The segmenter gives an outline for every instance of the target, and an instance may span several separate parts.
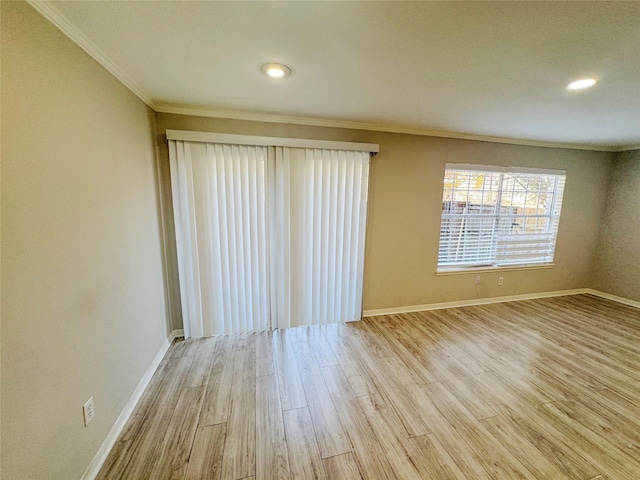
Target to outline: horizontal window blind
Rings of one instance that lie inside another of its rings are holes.
[[[530,264],[549,263],[553,261],[560,216],[565,180],[565,172],[556,170],[512,169],[501,167],[487,167],[447,164],[444,181],[438,267],[465,267],[523,265]]]

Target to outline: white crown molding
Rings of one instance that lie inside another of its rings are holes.
[[[133,81],[133,79],[114,62],[98,47],[70,22],[47,0],[26,0],[29,4],[59,29],[114,76],[145,103],[156,112],[216,118],[222,118],[272,123],[278,123],[384,132],[469,140],[525,146],[611,152],[619,152],[640,149],[640,145],[630,146],[609,146],[582,144],[546,142],[443,131],[404,125],[373,122],[364,122],[290,115],[284,115],[170,104],[153,100],[151,95]]]
[[[640,150],[640,145],[632,145],[630,146],[626,146],[618,147],[611,150],[614,152],[623,152],[627,151]]]
[[[349,129],[395,133],[458,139],[527,146],[610,152],[616,152],[627,147],[616,147],[596,145],[534,141],[509,138],[441,131],[417,127],[371,122],[362,122],[324,118],[274,114],[225,109],[195,107],[157,102],[150,106],[157,112],[205,117],[273,123],[279,123]]]
[[[146,104],[153,109],[151,96],[142,88],[138,85],[114,62],[99,48],[61,14],[49,1],[43,0],[26,0],[29,4],[74,42],[115,77]]]

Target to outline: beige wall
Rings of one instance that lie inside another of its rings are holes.
[[[159,113],[156,118],[166,200],[169,205],[168,159],[164,134],[167,129],[177,129],[255,135],[277,136],[379,143],[380,152],[372,162],[367,253],[365,269],[365,309],[380,309],[479,298],[581,288],[588,287],[602,213],[605,205],[610,164],[613,154],[598,152],[521,146],[400,134],[207,118]],[[567,169],[567,180],[554,268],[523,271],[503,271],[504,286],[497,286],[497,273],[482,273],[479,287],[474,284],[475,274],[436,276],[443,173],[446,162],[456,162],[563,169]],[[174,327],[179,329],[179,315],[177,320]]]
[[[613,162],[609,191],[605,214],[602,224],[592,283],[595,289],[640,302],[640,150],[625,152],[617,153]]]
[[[1,195],[2,287],[2,479],[79,479],[171,329],[181,327],[177,287],[164,295],[159,200],[156,187],[154,140],[159,148],[163,201],[171,214],[165,130],[169,128],[230,133],[380,143],[380,154],[373,159],[365,282],[365,309],[373,309],[587,287],[593,278],[601,282],[596,288],[638,300],[638,276],[618,259],[632,257],[638,242],[638,222],[629,235],[601,236],[598,270],[608,274],[592,277],[599,227],[605,206],[612,154],[562,149],[541,148],[365,131],[156,114],[23,2],[2,2],[2,83],[1,88],[2,164]],[[474,285],[474,274],[435,276],[442,178],[446,162],[457,162],[567,169],[567,183],[555,265],[552,269],[503,272],[505,286],[497,286],[497,274],[483,274],[480,286]],[[637,220],[638,205],[623,202],[638,189],[638,153],[620,154],[616,160],[606,223],[620,216]],[[82,424],[81,405],[93,394],[98,415],[87,429]],[[167,270],[173,285],[177,286],[174,245],[169,241]],[[167,317],[165,303],[173,306]]]
[[[21,2],[2,2],[1,22],[2,62],[1,99],[2,153],[1,213],[2,217],[2,480],[79,479],[96,453],[125,404],[166,339],[168,330],[164,296],[155,159],[152,131],[153,114],[141,101],[29,6]],[[97,416],[87,428],[83,427],[82,404],[93,394]]]

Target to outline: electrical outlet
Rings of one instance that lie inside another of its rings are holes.
[[[93,397],[90,397],[88,401],[83,405],[83,411],[85,427],[92,421],[95,416],[95,412],[94,401]]]
[[[498,285],[501,286],[502,286],[504,282],[504,278],[503,277],[499,277],[498,280]]]
[[[475,280],[475,284],[479,284],[480,282],[480,275],[476,275]]]

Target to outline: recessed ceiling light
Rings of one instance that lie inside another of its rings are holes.
[[[570,90],[576,90],[590,87],[594,85],[595,85],[596,81],[595,79],[583,79],[581,80],[575,81],[569,84],[566,88]]]
[[[261,66],[260,70],[267,75],[274,78],[280,78],[288,75],[291,73],[291,69],[285,65],[276,63],[268,63]]]

